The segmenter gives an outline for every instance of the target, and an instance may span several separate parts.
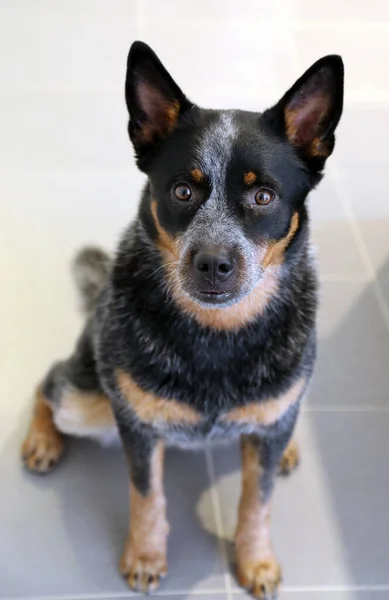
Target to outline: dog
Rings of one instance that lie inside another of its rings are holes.
[[[119,569],[131,588],[150,593],[167,573],[166,550],[168,533],[163,486],[164,445],[189,445],[208,440],[240,438],[242,462],[242,488],[235,539],[237,580],[259,599],[275,598],[281,581],[281,569],[273,553],[270,537],[270,501],[277,469],[290,472],[298,462],[298,451],[292,436],[302,400],[312,375],[316,351],[317,278],[309,242],[309,225],[306,197],[322,178],[325,162],[334,149],[334,133],[342,113],[344,70],[341,56],[328,55],[311,66],[273,107],[261,113],[232,110],[205,110],[190,102],[151,49],[142,42],[134,42],[128,56],[125,95],[129,116],[129,131],[139,169],[148,176],[136,218],[124,233],[114,259],[97,248],[84,249],[75,259],[74,272],[85,306],[86,324],[70,359],[55,363],[36,390],[32,420],[21,454],[29,470],[44,474],[52,469],[63,455],[63,434],[94,437],[107,442],[118,432],[129,462],[130,486],[130,526]]]

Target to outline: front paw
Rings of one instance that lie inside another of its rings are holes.
[[[251,592],[254,597],[263,600],[276,600],[280,584],[282,579],[281,569],[275,558],[270,558],[266,560],[247,560],[237,564],[237,578],[240,585],[244,588]]]
[[[136,548],[128,545],[123,554],[120,563],[120,571],[131,589],[147,594],[155,590],[159,587],[160,579],[167,575],[167,562],[165,554],[157,551],[148,551],[141,548]]]
[[[292,473],[298,466],[300,462],[300,453],[299,448],[296,441],[292,439],[281,458],[279,464],[279,474],[286,476]]]
[[[32,426],[29,431],[21,450],[22,459],[25,465],[30,471],[41,474],[47,473],[53,469],[60,459],[63,453],[63,440],[61,435],[52,427],[41,428]]]

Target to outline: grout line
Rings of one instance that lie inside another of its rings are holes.
[[[336,413],[349,412],[349,413],[353,412],[358,413],[358,412],[367,413],[369,412],[374,413],[389,413],[389,406],[385,406],[373,405],[372,406],[364,405],[359,406],[347,405],[340,406],[336,405],[332,405],[324,406],[319,405],[317,406],[302,406],[302,414],[306,413],[325,412],[332,412]]]
[[[324,593],[343,592],[359,592],[363,593],[378,592],[389,592],[389,583],[380,585],[358,585],[354,586],[350,585],[306,586],[282,586],[282,594],[293,593],[301,593],[306,594],[314,592]],[[1,600],[106,600],[109,598],[111,600],[130,599],[135,597],[144,598],[144,594],[140,593],[122,592],[112,593],[108,592],[106,593],[88,594],[37,596],[9,597],[2,597]],[[227,594],[225,589],[196,589],[194,590],[168,590],[153,593],[153,596],[163,597],[166,596],[202,596],[207,595],[211,596],[215,595],[219,596]],[[237,587],[230,590],[230,597],[236,594],[240,594],[245,593],[243,589]]]
[[[80,594],[40,596],[6,597],[1,597],[1,600],[109,600],[119,600],[126,599],[130,600],[136,597],[145,598],[145,594],[140,592],[130,592],[102,593]],[[191,596],[216,595],[226,595],[226,589],[221,590],[217,589],[213,590],[209,589],[197,589],[195,590],[176,590],[156,591],[152,593],[152,597],[157,596],[161,597],[168,596],[180,596],[187,595]]]
[[[334,273],[321,273],[320,276],[320,282],[329,283],[370,283],[375,278],[372,278],[366,274],[338,273],[340,274]]]
[[[217,487],[214,464],[211,447],[206,444],[205,452],[205,456],[208,475],[211,487],[210,490],[211,494],[211,498],[215,520],[216,531],[219,541],[219,546],[225,569],[224,577],[225,591],[227,596],[227,600],[231,600],[232,588],[230,569],[225,543],[225,534],[224,530],[220,499]]]
[[[360,228],[348,194],[344,185],[337,166],[332,164],[329,170],[334,180],[335,185],[339,193],[340,200],[344,211],[348,220],[356,244],[358,249],[368,277],[371,278],[372,288],[377,301],[388,332],[389,334],[389,309],[376,272]]]
[[[380,585],[365,585],[356,586],[350,585],[339,585],[317,586],[284,586],[282,589],[283,592],[290,593],[301,592],[301,593],[324,592],[322,593],[341,592],[385,592],[389,591],[389,584],[384,584]]]

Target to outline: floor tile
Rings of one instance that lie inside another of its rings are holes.
[[[0,220],[0,278],[8,283],[2,287],[0,321],[0,415],[17,415],[30,400],[32,391],[51,363],[69,354],[83,325],[75,286],[71,274],[70,264],[77,251],[86,244],[96,244],[110,251],[114,249],[122,231],[136,214],[139,195],[144,182],[144,176],[135,172],[126,176],[106,176],[102,174],[69,173],[55,174],[50,172],[43,175],[27,176],[0,176],[1,196],[7,199],[7,209]]]
[[[389,103],[379,101],[379,94],[375,93],[371,102],[363,102],[346,105],[336,135],[335,159],[340,168],[342,174],[346,174],[360,184],[363,178],[363,189],[368,192],[369,186],[375,185],[377,175],[382,177],[386,173],[389,166],[389,158],[386,150],[389,143]],[[369,204],[368,197],[375,207],[381,196],[373,193],[366,196],[366,209]],[[352,192],[356,191],[355,185]]]
[[[206,0],[198,0],[194,11],[192,5],[186,5],[178,0],[171,0],[167,3],[164,11],[158,11],[159,5],[158,0],[143,0],[140,7],[140,16],[151,22],[162,22],[175,24],[188,18],[193,22],[203,24],[208,22],[214,25],[220,27],[231,22],[240,22],[246,25],[254,20],[259,21],[275,19],[278,15],[277,4],[271,0],[243,0],[239,5],[233,0],[214,0],[210,2]]]
[[[160,597],[164,600],[228,600],[227,594],[222,591],[212,592],[211,594],[197,593],[192,594],[189,590],[188,592],[174,592],[173,596],[168,593],[158,594],[153,594],[153,597]],[[92,597],[87,600],[130,600],[135,597],[140,598],[145,598],[144,594],[136,594],[134,593],[127,596],[107,596],[101,597],[100,595],[95,599]],[[71,600],[85,600],[85,597],[72,597]],[[60,597],[54,600],[62,600]],[[70,600],[67,597],[66,600]]]
[[[346,218],[339,193],[336,187],[336,184],[328,168],[324,172],[324,176],[322,180],[314,190],[308,195],[307,204],[314,227],[316,223],[339,221],[344,222]],[[329,165],[332,164],[333,158],[329,158]]]
[[[389,216],[386,217],[374,218],[359,220],[358,225],[371,264],[380,277],[389,277],[389,240],[388,236]]]
[[[347,278],[357,276],[362,278],[366,277],[366,271],[364,266],[350,226],[347,221],[333,221],[327,220],[312,222],[312,228],[311,237],[318,267],[320,276],[324,279],[327,275]],[[342,248],[341,253],[338,248]]]
[[[389,337],[371,283],[365,282],[322,282],[318,325],[318,360],[308,399],[308,405],[336,409],[343,406],[368,408],[378,406],[386,407],[387,403],[389,380]]]
[[[174,29],[174,36],[178,47],[185,47],[189,38],[201,38],[201,44],[196,47],[195,63],[202,67],[188,69],[187,59],[184,53],[176,52],[175,47],[170,43],[171,24],[158,20],[144,24],[145,41],[153,47],[182,89],[195,103],[203,104],[202,91],[230,94],[235,95],[238,90],[243,103],[248,94],[257,105],[257,111],[268,107],[262,104],[261,95],[263,89],[267,98],[271,89],[276,103],[298,75],[290,55],[291,37],[283,28],[263,19],[259,21],[254,21],[243,28],[235,21],[226,24],[220,29],[218,21],[203,20],[200,25],[194,21],[186,21],[183,27],[180,22]],[[261,47],[254,51],[251,41],[253,35],[261,40]],[[228,69],[220,69],[220,64],[228,64]],[[263,44],[267,47],[266,54],[262,50]],[[272,62],[267,59],[271,52]]]
[[[98,171],[113,170],[127,170],[130,163],[133,167],[133,154],[128,137],[127,128],[128,118],[122,93],[108,92],[52,93],[8,90],[2,92],[2,104],[3,110],[0,114],[0,125],[2,132],[2,143],[0,147],[0,172],[25,171],[31,172],[53,170],[77,170],[94,169]]]
[[[317,27],[311,26],[306,27],[302,26],[294,28],[294,37],[298,55],[306,67],[321,57],[330,54],[341,54],[346,66],[346,75],[347,91],[360,90],[389,90],[389,76],[386,63],[389,49],[388,32],[386,28],[369,27],[366,22],[360,22],[358,27],[349,27],[349,22],[344,23],[337,27],[325,27],[319,22]],[[360,43],[363,36],[364,44]]]
[[[386,600],[389,590],[375,591],[368,590],[358,591],[329,591],[325,590],[321,591],[313,591],[308,588],[297,591],[292,591],[288,589],[282,590],[278,600],[358,600]],[[240,600],[252,598],[249,594],[243,593],[234,594],[234,600]]]
[[[272,523],[274,546],[284,569],[284,583],[286,588],[314,588],[328,586],[363,586],[388,585],[389,559],[386,540],[389,534],[389,516],[385,507],[389,484],[386,474],[386,443],[389,414],[354,413],[341,412],[337,413],[314,413],[304,414],[299,425],[297,437],[302,450],[302,463],[297,472],[287,479],[279,479],[275,490]],[[232,539],[235,524],[240,482],[238,448],[225,448],[214,450],[215,469],[227,541]]]
[[[291,21],[300,21],[318,25],[324,24],[342,24],[359,23],[363,24],[371,22],[376,22],[381,23],[388,20],[386,0],[375,0],[368,4],[361,1],[356,1],[352,3],[352,9],[348,2],[339,2],[336,0],[330,0],[326,2],[326,8],[323,12],[323,6],[319,3],[312,2],[309,0],[283,0],[282,5],[286,14]]]
[[[131,15],[134,17],[134,12],[135,2],[132,0],[110,0],[109,4],[104,0],[69,0],[65,3],[59,2],[52,2],[52,0],[36,0],[33,5],[27,0],[18,0],[18,2],[6,4],[2,3],[0,8],[3,18],[11,18],[15,16],[21,18],[32,15],[32,16],[41,15],[45,17],[51,16],[72,18],[85,17],[93,18],[98,17],[112,18]]]
[[[46,11],[27,11],[23,18],[16,12],[11,17],[0,19],[0,67],[2,75],[1,88],[10,86],[37,89],[41,87],[53,90],[92,88],[102,90],[113,86],[119,98],[122,94],[127,55],[130,45],[136,36],[136,30],[134,17],[135,7],[134,2],[127,2],[127,14],[116,15],[112,13],[99,18],[99,12],[91,10],[66,18],[66,14]],[[9,54],[13,55],[13,61],[8,60]],[[0,9],[0,18],[4,9]],[[60,6],[61,2],[52,4]]]
[[[340,169],[341,184],[343,188],[343,194],[347,195],[347,199],[357,220],[357,224],[369,257],[374,269],[378,271],[380,275],[388,275],[389,249],[389,239],[387,234],[389,225],[389,207],[386,201],[386,169],[371,165],[368,170],[362,171],[351,167]]]
[[[127,589],[117,572],[117,564],[127,532],[127,518],[128,475],[124,456],[119,448],[106,449],[85,441],[73,441],[69,446],[66,458],[57,471],[46,477],[37,477],[23,471],[19,463],[19,446],[25,431],[26,420],[25,416],[21,419],[2,418],[0,426],[0,469],[2,481],[7,481],[0,498],[0,554],[3,558],[0,573],[0,593],[13,598],[20,596],[45,596],[49,598],[61,594],[107,594],[124,593]],[[217,539],[205,531],[213,528],[213,512],[211,503],[202,511],[200,523],[195,514],[196,500],[208,486],[207,472],[203,453],[184,453],[170,452],[167,457],[166,484],[171,530],[169,551],[170,567],[169,576],[161,589],[165,594],[172,590],[224,590],[224,581]],[[20,565],[24,565],[24,576],[20,578]]]

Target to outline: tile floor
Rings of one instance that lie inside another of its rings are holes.
[[[2,0],[0,7],[0,471],[0,599],[112,600],[131,596],[115,570],[127,527],[127,476],[122,452],[81,441],[70,443],[67,459],[50,478],[34,478],[21,470],[17,451],[25,430],[32,388],[51,360],[68,354],[81,323],[68,271],[69,260],[77,247],[91,241],[112,248],[122,228],[133,217],[143,178],[135,169],[127,136],[123,89],[126,53],[132,40],[138,37],[152,44],[187,94],[202,105],[260,109],[277,100],[298,75],[323,53],[341,52],[347,67],[346,102],[335,155],[329,162],[326,178],[310,200],[322,282],[322,304],[319,319],[320,347],[316,376],[298,432],[303,454],[302,468],[289,480],[280,480],[275,494],[274,543],[284,566],[285,584],[280,598],[294,600],[389,600],[389,459],[389,208],[386,179],[389,168],[389,5],[387,0],[326,0],[192,0],[97,0]],[[237,448],[222,447],[198,454],[170,452],[167,463],[167,489],[172,533],[170,543],[170,576],[159,592],[165,599],[235,599],[247,597],[236,587],[229,565],[239,483]]]

